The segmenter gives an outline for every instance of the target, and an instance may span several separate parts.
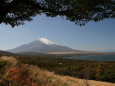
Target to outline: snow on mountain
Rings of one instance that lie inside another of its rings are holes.
[[[48,40],[49,39],[44,38],[40,38],[36,40],[31,42],[32,43],[25,44],[13,49],[9,50],[8,51],[8,52],[17,53],[31,52],[34,53],[39,53],[52,52],[66,52],[75,51],[75,50],[70,48],[66,46],[58,45],[57,44],[53,42]]]
[[[45,38],[40,38],[37,40],[42,41],[40,42],[50,45],[55,44],[57,44]]]

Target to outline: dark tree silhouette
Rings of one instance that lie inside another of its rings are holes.
[[[74,22],[79,25],[83,25],[88,22],[91,21],[98,21],[102,20],[106,18],[115,18],[115,0],[0,0],[0,23],[10,24],[12,27],[20,25],[25,23],[23,22],[26,21],[31,21],[34,16],[39,15],[43,13],[47,15],[46,16],[50,17],[61,16],[73,22]]]

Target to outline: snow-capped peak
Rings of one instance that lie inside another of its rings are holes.
[[[43,43],[50,45],[55,44],[55,43],[45,38],[39,38],[38,40],[42,42]]]

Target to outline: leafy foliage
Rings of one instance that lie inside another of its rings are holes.
[[[47,15],[46,16],[50,17],[61,16],[66,19],[76,23],[76,24],[81,25],[86,25],[84,24],[90,21],[95,21],[95,22],[108,18],[115,18],[115,0],[1,0],[0,3],[0,15],[1,15],[0,19],[0,23],[10,24],[12,27],[17,26],[25,23],[23,22],[26,21],[31,21],[33,16],[39,15],[43,13]]]

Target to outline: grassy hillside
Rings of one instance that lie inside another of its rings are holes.
[[[90,80],[86,80],[74,78],[73,77],[57,75],[51,72],[43,70],[36,66],[25,64],[23,64],[16,59],[17,58],[11,57],[9,57],[5,56],[0,58],[0,86],[115,86],[115,84],[104,82],[94,81]]]
[[[109,62],[103,61],[89,61],[83,60],[69,59],[61,58],[53,56],[54,57],[50,56],[40,56],[42,57],[38,56],[37,57],[29,56],[19,56],[18,59],[20,59],[22,63],[26,64],[35,65],[36,65],[45,70],[47,70],[53,72],[57,74],[66,76],[70,76],[82,79],[95,80],[109,82],[115,82],[115,61],[111,62],[110,60]]]

